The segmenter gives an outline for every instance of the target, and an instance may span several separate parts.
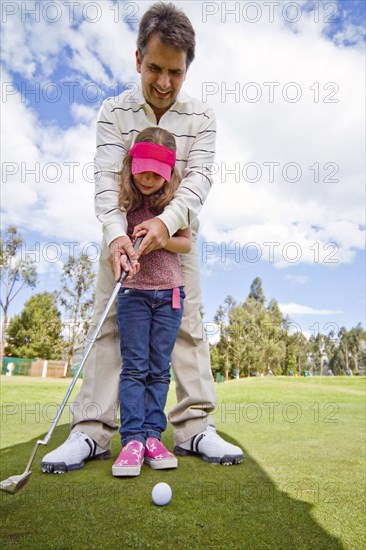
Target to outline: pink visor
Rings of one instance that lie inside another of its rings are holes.
[[[132,158],[132,163],[131,170],[133,175],[144,172],[153,172],[159,175],[169,182],[171,178],[172,169],[175,165],[176,159],[176,153],[172,150],[162,145],[149,142],[138,142],[131,148],[129,153]]]

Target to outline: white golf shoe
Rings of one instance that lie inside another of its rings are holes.
[[[243,459],[243,453],[240,448],[223,440],[217,433],[215,428],[209,425],[204,431],[196,435],[191,439],[179,445],[175,445],[174,452],[177,456],[200,455],[203,460],[212,463],[227,465],[240,464]]]
[[[96,442],[80,431],[77,431],[70,434],[67,440],[60,446],[46,455],[43,459],[41,465],[42,471],[46,473],[64,473],[68,471],[83,469],[86,461],[96,459],[107,459],[111,457],[110,450],[104,450],[98,446]]]

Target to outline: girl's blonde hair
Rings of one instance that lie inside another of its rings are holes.
[[[128,153],[123,161],[121,173],[121,181],[119,195],[119,205],[123,207],[127,212],[135,209],[140,206],[143,202],[144,197],[134,184],[131,169],[132,158]],[[176,142],[174,136],[169,132],[159,127],[148,127],[139,133],[136,139],[135,143],[142,142],[148,142],[162,145],[176,152]],[[173,199],[174,194],[178,187],[180,182],[177,174],[175,168],[173,168],[170,182],[165,182],[163,186],[159,192],[151,196],[151,206],[156,209],[158,213],[161,213],[169,202]]]

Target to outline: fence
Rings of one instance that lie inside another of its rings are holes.
[[[9,376],[23,375],[28,376],[48,377],[57,378],[62,378],[66,376],[67,365],[66,361],[45,360],[41,359],[33,360],[34,359],[20,358],[4,357],[2,365],[2,374]]]
[[[9,376],[14,375],[29,375],[29,371],[30,371],[33,360],[31,359],[20,358],[4,357],[2,364],[2,369],[1,373]]]

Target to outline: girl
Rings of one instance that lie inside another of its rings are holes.
[[[170,380],[170,358],[181,322],[184,297],[184,283],[178,254],[190,252],[192,240],[190,230],[186,228],[177,232],[163,248],[142,256],[138,273],[132,279],[128,277],[122,287],[118,299],[118,320],[123,367],[121,372],[119,393],[121,424],[120,431],[123,448],[112,468],[113,476],[137,476],[144,461],[154,469],[177,468],[177,458],[160,442],[161,434],[166,428],[167,421],[164,411]],[[145,220],[160,214],[173,197],[180,182],[174,168],[176,159],[176,146],[174,136],[162,128],[152,127],[140,132],[134,145],[124,160],[122,171],[119,204],[127,211],[128,235],[132,235],[135,226]]]

